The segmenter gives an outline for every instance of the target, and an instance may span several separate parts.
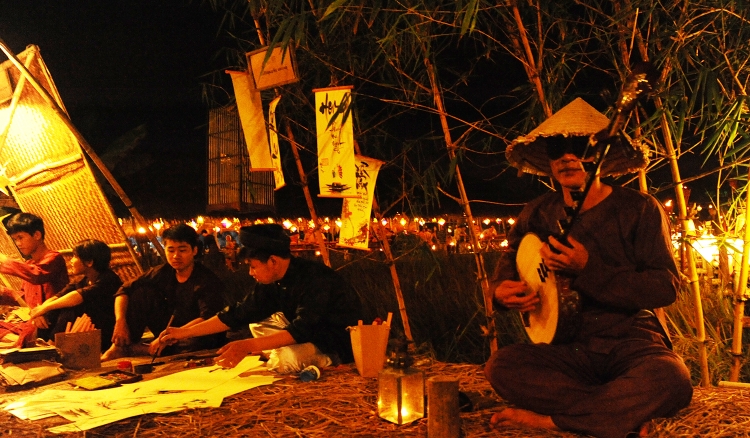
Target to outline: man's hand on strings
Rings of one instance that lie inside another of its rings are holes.
[[[521,312],[526,312],[533,311],[539,303],[540,299],[536,291],[531,292],[525,282],[521,281],[505,280],[494,290],[494,299],[508,309],[517,310]]]
[[[583,270],[587,263],[588,259],[588,252],[583,245],[572,237],[567,238],[569,245],[565,245],[554,237],[550,236],[547,244],[543,245],[541,251],[542,258],[546,266],[552,270],[557,271],[562,271],[574,274],[578,274]]]

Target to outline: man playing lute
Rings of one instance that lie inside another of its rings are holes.
[[[540,296],[518,274],[516,257],[521,240],[528,233],[535,233],[544,240],[539,257],[550,272],[563,273],[571,278],[571,286],[580,297],[580,310],[573,337],[565,342],[515,344],[498,349],[485,365],[485,374],[496,392],[513,406],[493,414],[492,427],[512,426],[572,431],[599,437],[624,437],[631,433],[645,433],[651,419],[673,415],[691,402],[692,388],[689,371],[680,357],[671,350],[671,342],[652,310],[674,303],[679,285],[679,274],[673,257],[668,221],[659,203],[651,196],[631,189],[604,184],[599,175],[620,175],[635,171],[648,163],[645,153],[622,143],[615,144],[601,163],[599,174],[594,175],[576,218],[569,226],[565,245],[553,236],[560,232],[559,221],[565,221],[574,202],[574,193],[581,191],[590,176],[584,169],[584,155],[590,136],[607,128],[608,119],[581,99],[576,99],[529,134],[514,141],[505,153],[511,164],[525,172],[553,176],[560,190],[548,193],[527,204],[509,234],[509,251],[502,255],[492,279],[495,301],[501,308],[533,313],[540,305]]]

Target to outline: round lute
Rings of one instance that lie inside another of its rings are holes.
[[[563,274],[554,272],[545,265],[541,257],[541,249],[544,243],[537,235],[530,233],[525,235],[520,244],[516,257],[517,270],[521,279],[526,282],[529,290],[533,292],[537,292],[541,301],[534,311],[522,313],[522,318],[527,335],[532,343],[545,343],[552,344],[569,342],[576,333],[578,326],[578,315],[580,311],[580,295],[571,289],[572,278]]]

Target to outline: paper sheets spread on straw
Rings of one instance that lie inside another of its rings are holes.
[[[35,420],[58,415],[72,422],[67,424],[50,428],[50,432],[59,433],[75,432],[87,430],[127,418],[148,413],[168,413],[190,408],[219,407],[225,397],[259,386],[271,384],[279,379],[273,376],[259,375],[239,376],[247,371],[260,370],[264,365],[257,356],[248,356],[233,369],[223,369],[218,366],[197,368],[150,380],[133,383],[114,388],[94,391],[58,390],[47,390],[8,404],[3,408],[20,419]]]

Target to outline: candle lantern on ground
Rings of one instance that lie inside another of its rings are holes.
[[[382,418],[396,424],[407,424],[424,417],[424,377],[423,372],[411,367],[412,359],[407,350],[407,341],[401,338],[397,338],[390,341],[390,353],[386,363],[386,367],[379,373],[378,380],[379,385],[378,398],[378,415]]]

